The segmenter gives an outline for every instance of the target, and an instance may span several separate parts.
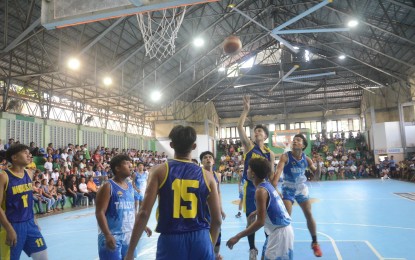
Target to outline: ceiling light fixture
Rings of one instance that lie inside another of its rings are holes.
[[[73,57],[69,59],[67,63],[68,68],[72,69],[73,70],[78,70],[80,67],[80,63],[79,59]]]
[[[356,27],[359,23],[357,20],[350,20],[347,24],[348,27],[352,28]]]
[[[204,45],[204,40],[201,38],[196,38],[193,40],[193,44],[197,47],[200,47]]]

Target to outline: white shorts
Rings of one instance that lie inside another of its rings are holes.
[[[277,228],[271,232],[267,238],[264,246],[266,246],[265,253],[265,260],[293,260],[294,234],[292,226],[289,225],[285,227]]]

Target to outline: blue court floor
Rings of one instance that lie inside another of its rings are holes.
[[[342,259],[346,260],[399,259],[415,260],[415,201],[395,194],[396,193],[415,193],[415,185],[411,183],[389,180],[383,182],[378,180],[358,180],[314,182],[308,183],[313,204],[313,212],[317,223],[318,237],[323,253],[322,259]],[[49,259],[54,260],[74,259],[89,260],[98,259],[97,246],[97,224],[94,213],[94,207],[65,213],[38,219],[48,247]],[[222,225],[222,242],[221,253],[224,259],[248,259],[248,243],[246,238],[242,239],[235,245],[233,251],[224,246],[227,240],[245,227],[246,221],[244,217],[236,219],[238,197],[237,184],[225,184],[221,186],[223,197],[223,206],[227,216]],[[295,235],[294,259],[308,260],[315,259],[310,248],[311,239],[306,226],[305,219],[299,207],[295,206],[293,210],[293,224]],[[138,246],[139,250],[138,259],[150,260],[155,258],[157,234],[153,234],[151,238],[143,237]],[[256,234],[256,247],[261,249],[265,238],[263,228]],[[151,216],[149,227],[154,229],[156,225],[155,217]],[[22,255],[22,259],[28,259],[26,255]]]

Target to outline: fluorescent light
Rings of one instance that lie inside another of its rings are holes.
[[[338,58],[341,60],[343,60],[347,57],[346,56],[342,54],[342,56],[341,54]]]
[[[193,44],[197,47],[200,47],[204,45],[204,40],[201,38],[196,38],[193,40]]]
[[[356,20],[350,20],[347,24],[348,27],[353,28],[357,26],[359,22]]]
[[[225,67],[221,67],[218,69],[219,72],[223,72],[227,69]]]
[[[241,67],[242,68],[251,68],[253,66],[255,59],[255,57],[251,57],[251,58],[244,62],[243,63]]]
[[[297,46],[292,47],[296,50],[301,49]]]
[[[67,65],[70,69],[74,70],[78,70],[80,67],[80,63],[79,59],[75,58],[70,58],[67,63]]]
[[[151,98],[153,101],[157,101],[161,99],[161,95],[160,91],[156,91],[158,90],[154,91],[151,93]]]
[[[378,89],[381,87],[379,86],[369,86],[371,87],[366,87],[366,89]]]
[[[113,82],[111,77],[107,76],[103,78],[103,82],[105,86],[110,86]]]

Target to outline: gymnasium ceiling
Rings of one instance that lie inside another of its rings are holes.
[[[279,35],[284,39],[299,48],[299,54],[294,53],[271,36],[269,31],[318,4],[322,1],[282,0],[227,0],[188,7],[176,41],[176,52],[172,56],[160,59],[149,59],[146,55],[136,17],[132,16],[47,31],[40,23],[41,0],[6,0],[0,2],[0,79],[21,85],[41,95],[36,95],[38,102],[44,102],[44,93],[64,98],[75,104],[87,104],[101,111],[111,111],[137,118],[160,119],[154,116],[156,111],[162,111],[178,100],[192,103],[213,101],[220,118],[239,117],[242,107],[242,96],[251,95],[251,115],[270,115],[298,113],[313,111],[325,111],[360,107],[363,92],[372,92],[378,87],[387,88],[400,80],[406,80],[409,74],[415,67],[415,0],[336,0],[284,28],[288,29],[335,28],[346,27],[347,22],[354,18],[359,19],[359,26],[347,32],[292,34]],[[237,56],[228,56],[223,53],[222,44],[225,38],[233,34],[238,35],[243,43],[243,50]],[[290,75],[291,77],[333,72],[333,75],[301,79],[304,83],[276,82],[292,69],[295,64],[301,66]],[[68,56],[80,54],[82,66],[79,72],[68,71],[65,64]],[[150,100],[150,92],[157,88],[162,92],[162,100],[155,104]],[[110,87],[103,86],[100,78],[109,73],[113,78],[114,84]],[[205,45],[198,49],[191,43],[196,36],[204,37]],[[261,25],[254,23],[230,8],[228,4],[232,4]],[[241,64],[253,57],[255,58],[254,66],[241,69]],[[305,49],[309,52],[310,61],[304,61]],[[239,76],[227,77],[237,70]],[[227,68],[226,72],[217,71],[222,66]],[[343,60],[337,58],[342,54],[347,57]],[[3,94],[8,91],[3,84]],[[173,109],[173,115],[181,112]]]

